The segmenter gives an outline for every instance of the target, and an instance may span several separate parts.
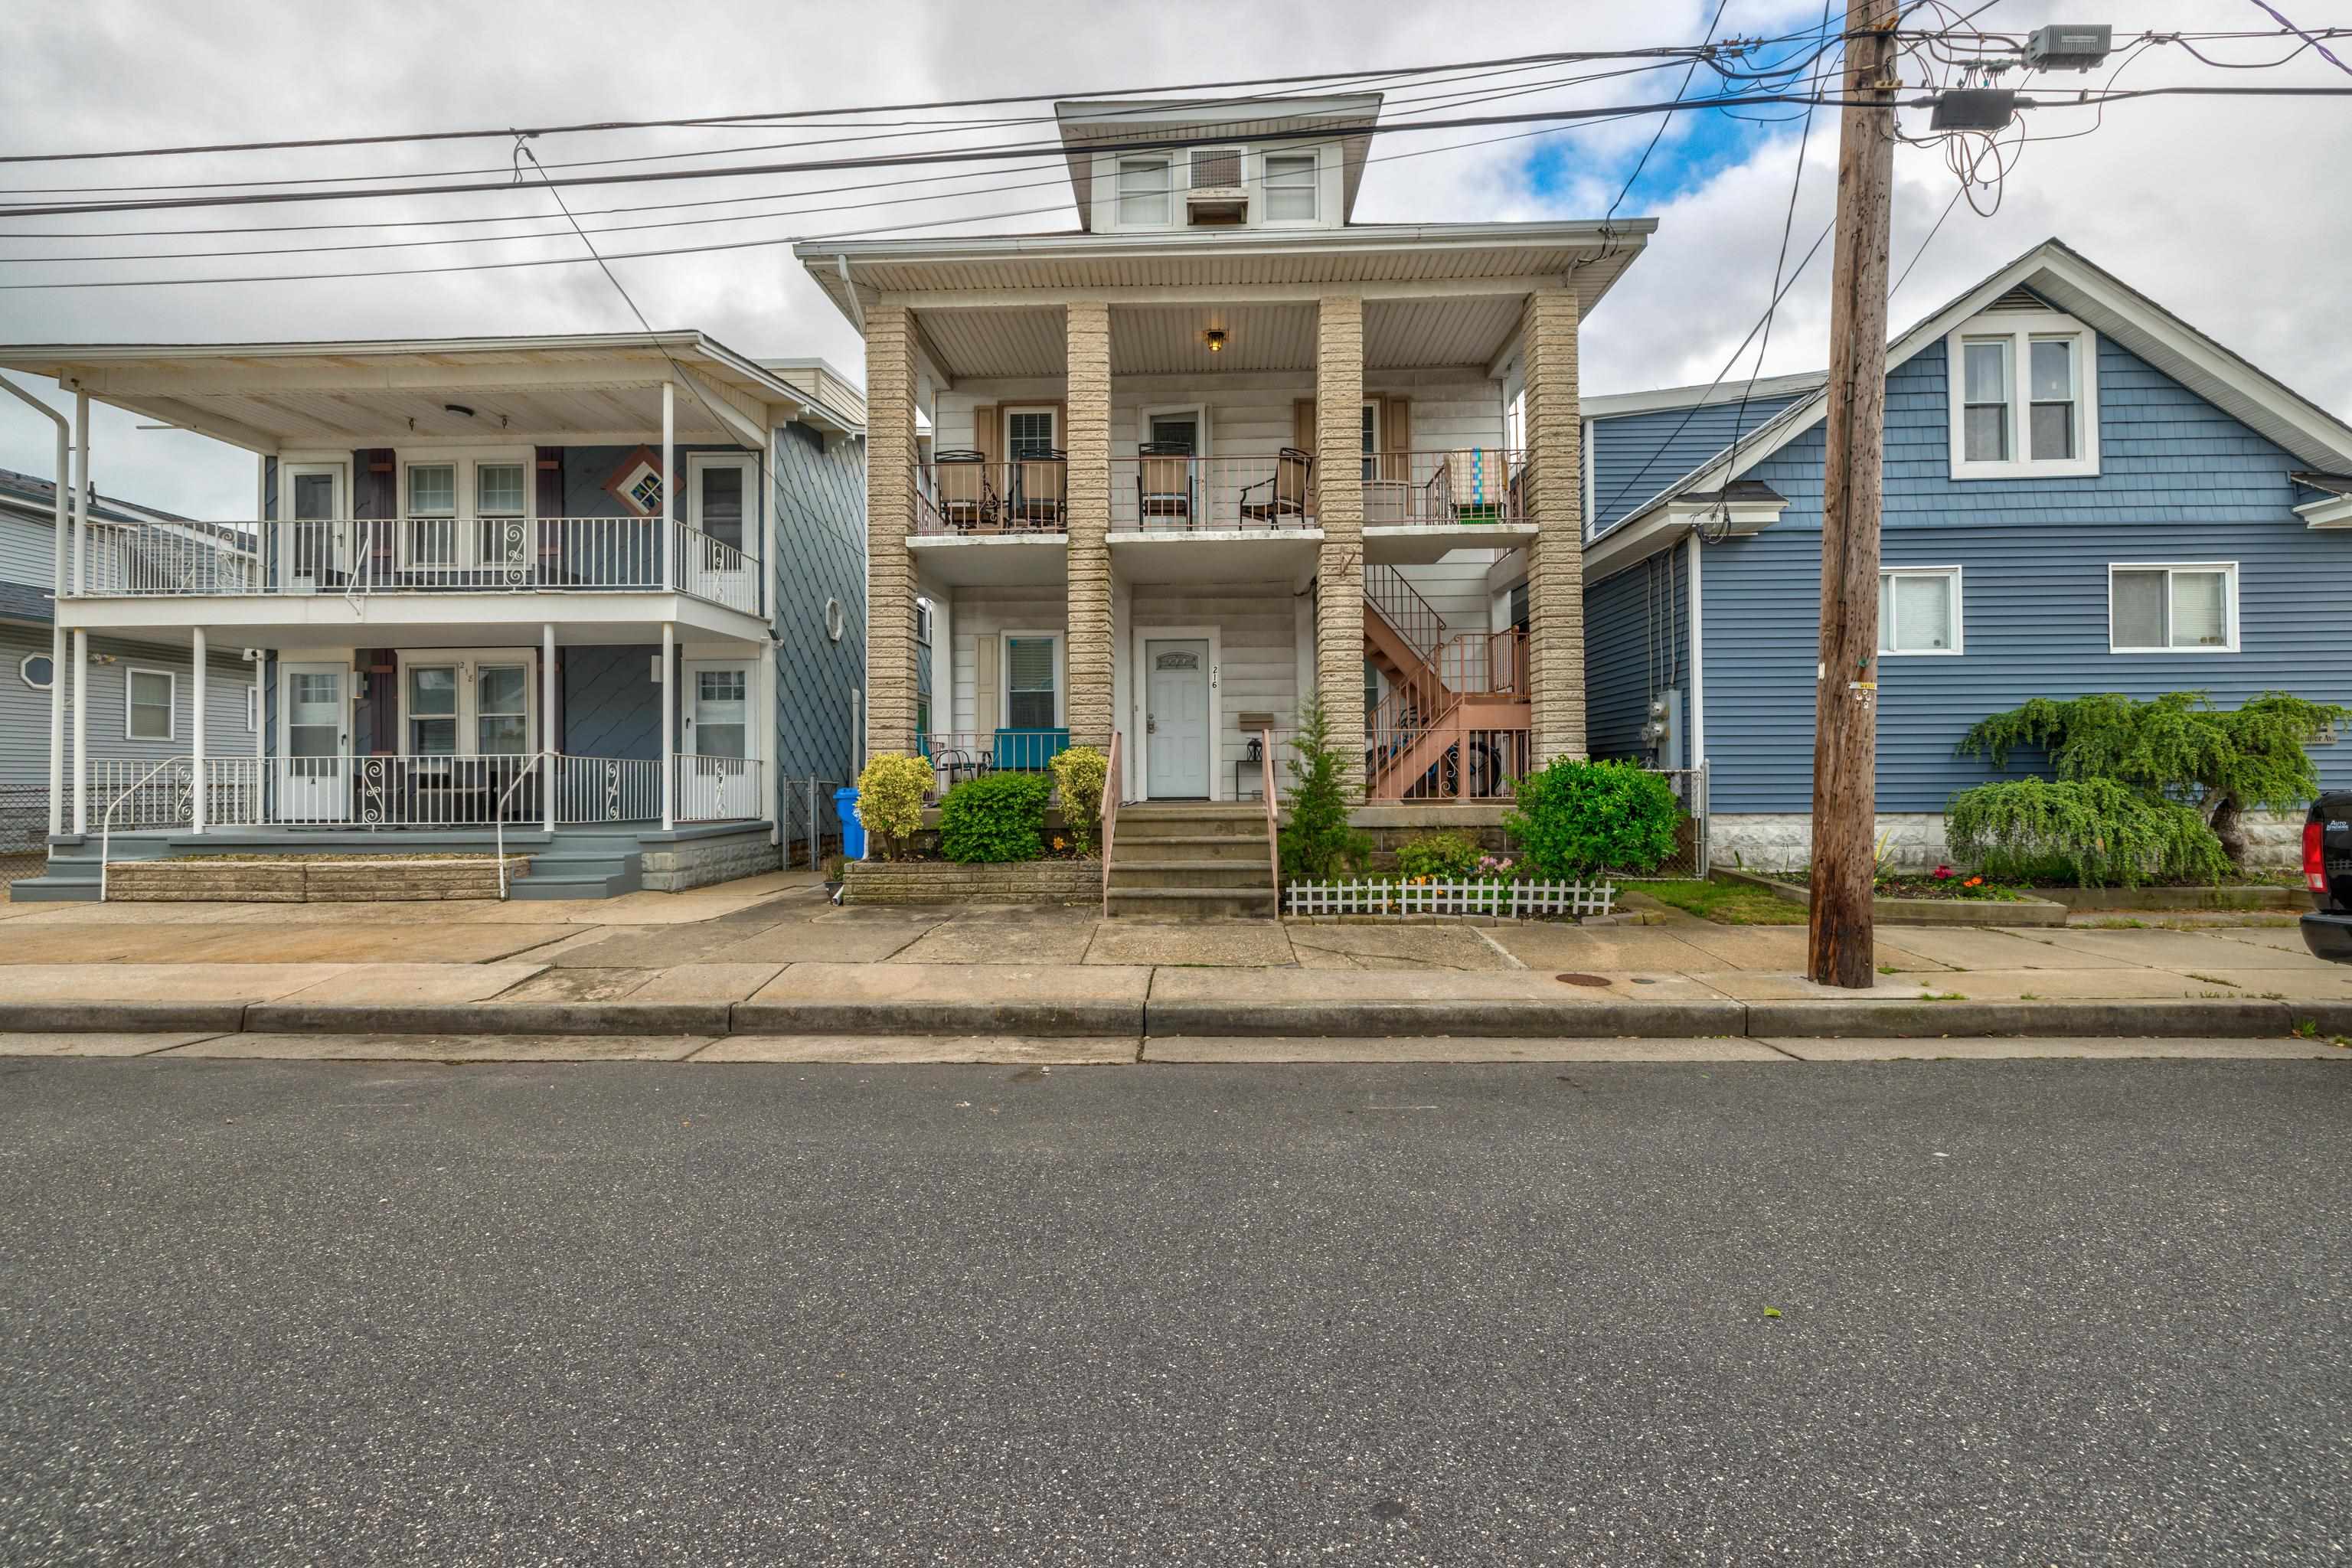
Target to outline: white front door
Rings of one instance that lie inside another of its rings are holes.
[[[342,664],[289,664],[281,667],[281,738],[276,784],[278,820],[286,823],[348,821],[352,797],[349,750],[349,668]]]
[[[1147,670],[1147,793],[1150,798],[1208,798],[1212,793],[1209,705],[1209,643],[1204,639],[1147,639],[1145,646]]]
[[[682,586],[688,592],[747,612],[756,612],[758,597],[749,556],[757,552],[757,459],[698,455],[689,455],[688,521],[696,532],[683,563]]]
[[[755,777],[750,665],[744,662],[694,662],[684,665],[687,703],[678,785],[680,818],[688,820],[726,820],[758,816]]]

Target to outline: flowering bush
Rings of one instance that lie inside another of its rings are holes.
[[[1400,871],[1418,880],[1431,879],[1457,879],[1470,875],[1481,858],[1479,847],[1473,840],[1459,832],[1444,831],[1421,836],[1402,845],[1396,853]]]

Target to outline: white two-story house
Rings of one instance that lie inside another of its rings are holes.
[[[95,519],[68,500],[51,578],[62,661],[49,691],[57,824],[47,874],[15,885],[16,898],[97,897],[103,856],[506,848],[531,858],[516,897],[591,896],[644,886],[676,889],[777,866],[788,822],[807,820],[809,786],[848,778],[865,621],[862,405],[846,380],[818,362],[755,362],[695,331],[649,334],[351,342],[73,345],[0,349],[0,368],[53,378],[80,404],[75,467],[85,477],[106,461],[89,448],[88,405],[106,403],[253,452],[255,489],[249,516],[196,523]],[[155,684],[162,758],[110,756],[92,733],[115,718],[92,693],[91,647],[114,639],[185,647],[185,664]],[[250,722],[225,724],[207,689],[227,659],[247,672]]]

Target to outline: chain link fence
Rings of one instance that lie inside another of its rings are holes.
[[[838,781],[813,778],[785,779],[783,785],[782,836],[784,865],[789,868],[820,868],[828,857],[843,854],[842,825],[834,800],[835,792],[843,787]]]
[[[0,785],[0,881],[40,875],[46,867],[48,816],[48,792],[45,785]]]

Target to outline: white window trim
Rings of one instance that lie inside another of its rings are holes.
[[[1056,628],[1003,629],[996,634],[1000,639],[998,658],[998,711],[1000,728],[1015,729],[1010,719],[1011,685],[1010,644],[1013,639],[1051,638],[1054,649],[1055,682],[1055,729],[1066,728],[1066,632]]]
[[[479,524],[478,468],[482,466],[520,467],[523,474],[521,518],[529,523],[537,521],[536,448],[531,447],[395,448],[399,522],[395,532],[394,557],[398,570],[470,570],[507,563],[483,553]],[[449,465],[453,469],[455,552],[452,562],[417,566],[411,554],[410,470],[414,466]]]
[[[124,736],[127,741],[172,742],[177,740],[178,676],[174,670],[133,666],[125,668],[124,687]],[[132,724],[134,704],[132,696],[137,678],[142,675],[160,677],[168,682],[167,732],[163,737],[141,736],[134,733]]]
[[[1018,460],[1013,449],[1012,435],[1013,418],[1019,415],[1045,415],[1052,423],[1053,436],[1049,445],[1055,447],[1065,447],[1066,436],[1061,407],[1049,404],[1034,405],[1006,405],[999,409],[999,449],[1005,463],[1009,465]]]
[[[56,679],[56,670],[52,655],[47,651],[37,651],[23,656],[19,662],[18,670],[20,681],[30,689],[46,692],[51,689]],[[36,660],[52,661],[51,677],[49,682],[36,682],[29,675],[29,665]]]
[[[425,648],[396,650],[394,715],[399,756],[414,756],[408,704],[410,689],[407,676],[411,664],[427,667],[460,666],[456,714],[459,740],[469,743],[453,754],[460,756],[482,755],[471,746],[479,739],[475,672],[479,664],[522,665],[525,668],[526,752],[511,754],[529,757],[543,748],[540,680],[536,648]]]
[[[1881,581],[1892,577],[1941,577],[1948,580],[1951,606],[1952,645],[1947,648],[1899,649],[1885,646],[1887,630],[1883,618],[1879,630],[1880,658],[1958,657],[1965,651],[1963,567],[1957,565],[1906,565],[1881,566]]]
[[[1252,181],[1254,199],[1251,215],[1255,226],[1282,229],[1323,227],[1325,161],[1319,144],[1302,147],[1270,147],[1255,154],[1255,178]],[[1315,197],[1315,211],[1306,218],[1276,218],[1271,215],[1271,188],[1265,167],[1267,161],[1286,158],[1301,158],[1310,162],[1312,176],[1308,185]]]
[[[1107,228],[1141,232],[1162,231],[1181,226],[1181,212],[1186,186],[1180,175],[1180,163],[1175,152],[1104,154],[1111,220]],[[1167,216],[1157,222],[1146,220],[1129,223],[1125,216],[1120,183],[1123,164],[1160,163],[1167,170],[1167,186],[1164,195]]]
[[[1210,456],[1212,437],[1209,406],[1202,403],[1150,405],[1138,409],[1137,438],[1139,446],[1150,440],[1151,423],[1154,417],[1165,416],[1191,416],[1195,419],[1198,435],[1194,458],[1202,459]]]
[[[2070,316],[2052,311],[1982,313],[1959,326],[1947,336],[1948,448],[1951,478],[1956,480],[2059,477],[2096,477],[2100,472],[2097,338],[2094,329]],[[2032,340],[2068,337],[2076,340],[2073,358],[2076,377],[2078,455],[2072,458],[2036,460],[2030,457],[2031,345]],[[1972,461],[1965,457],[1965,344],[2000,340],[2010,342],[2009,460]]]
[[[2239,563],[2230,562],[2140,562],[2109,563],[2107,572],[2109,608],[2108,649],[2111,655],[2142,657],[2196,657],[2235,654],[2242,650],[2240,631],[2241,601]],[[2219,647],[2144,647],[2117,646],[2115,639],[2113,575],[2128,571],[2161,571],[2167,574],[2166,609],[2168,626],[2172,619],[2170,574],[2182,572],[2223,573],[2227,580],[2227,646]]]

